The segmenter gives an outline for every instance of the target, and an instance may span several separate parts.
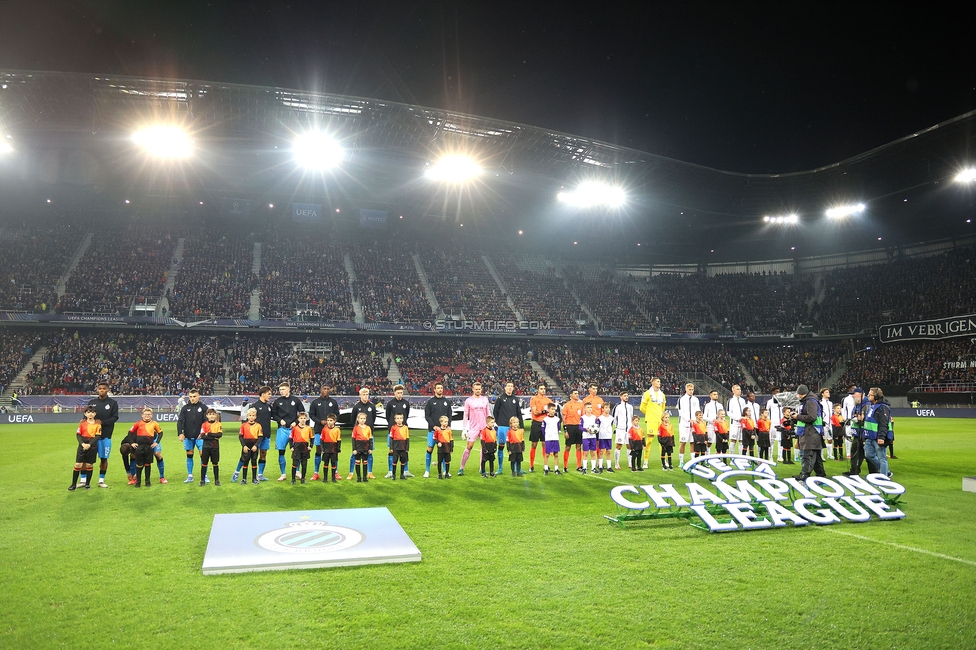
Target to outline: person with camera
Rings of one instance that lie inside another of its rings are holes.
[[[865,460],[864,445],[864,429],[865,413],[868,403],[864,398],[863,391],[860,387],[853,387],[850,395],[853,405],[849,411],[842,407],[842,416],[846,411],[850,415],[845,421],[849,426],[849,435],[851,439],[850,458],[851,463],[850,470],[842,474],[849,476],[860,476],[861,466]],[[869,474],[873,471],[870,460],[868,464]]]
[[[824,447],[823,436],[823,422],[820,410],[821,406],[816,396],[812,395],[806,385],[800,385],[795,392],[801,403],[795,418],[797,422],[796,433],[797,445],[801,455],[801,472],[796,478],[803,481],[812,475],[826,477],[821,451]]]
[[[864,414],[864,454],[870,465],[873,465],[878,473],[890,477],[885,446],[891,433],[891,418],[890,407],[884,397],[882,390],[877,387],[871,387],[868,393],[868,405]]]

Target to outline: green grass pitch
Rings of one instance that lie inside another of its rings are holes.
[[[682,522],[636,523],[624,531],[602,518],[615,511],[608,494],[614,482],[631,483],[631,472],[595,476],[542,477],[481,479],[473,456],[466,476],[447,481],[423,480],[423,442],[414,445],[411,468],[419,478],[398,482],[241,486],[228,483],[236,458],[233,438],[224,443],[223,488],[184,485],[185,465],[169,423],[164,444],[170,485],[137,490],[125,486],[117,451],[109,467],[110,490],[67,492],[75,446],[71,425],[8,425],[0,427],[0,585],[0,648],[255,648],[278,647],[376,648],[593,648],[696,647],[976,648],[972,620],[976,607],[976,494],[961,492],[961,476],[976,474],[976,424],[965,420],[903,420],[899,426],[894,479],[906,486],[905,520],[712,535]],[[201,567],[214,513],[387,505],[424,554],[422,563],[204,576]],[[638,476],[644,483],[684,482],[684,475],[653,469]],[[386,472],[384,440],[378,440],[377,475]],[[843,464],[830,461],[827,474],[841,473]],[[779,466],[781,475],[793,475],[798,466]],[[269,475],[277,476],[276,458],[270,458]]]

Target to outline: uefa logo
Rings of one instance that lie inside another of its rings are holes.
[[[325,521],[302,521],[288,523],[286,527],[267,532],[259,536],[256,541],[257,545],[267,550],[281,553],[296,554],[326,554],[348,549],[361,543],[366,537],[360,532],[347,527],[331,526]]]

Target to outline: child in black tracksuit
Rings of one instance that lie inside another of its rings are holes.
[[[781,435],[781,445],[784,464],[795,464],[792,459],[794,419],[792,421],[793,413],[792,409],[784,408],[783,412],[784,416],[780,426],[777,428]]]
[[[207,481],[208,466],[212,465],[215,486],[221,486],[219,478],[219,461],[220,457],[219,440],[222,436],[222,426],[217,411],[210,407],[206,413],[207,419],[201,427],[200,437],[204,443],[201,452],[201,477],[200,486],[204,486]]]
[[[524,429],[519,426],[519,422],[517,417],[512,417],[509,422],[509,431],[506,437],[507,445],[512,471],[513,476],[523,476],[521,468],[521,464],[523,460],[524,448]]]

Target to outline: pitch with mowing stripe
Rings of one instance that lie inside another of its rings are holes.
[[[0,486],[0,647],[155,648],[333,647],[338,648],[472,648],[819,647],[853,648],[973,647],[972,615],[976,605],[976,494],[961,492],[961,476],[976,474],[976,427],[970,420],[900,420],[894,475],[906,488],[906,520],[713,535],[679,522],[638,523],[623,531],[602,518],[614,510],[608,494],[613,482],[683,483],[686,475],[654,468],[639,474],[541,476],[482,478],[473,453],[465,476],[446,481],[421,478],[424,456],[420,434],[410,455],[414,480],[296,484],[274,482],[242,487],[228,482],[237,459],[233,438],[223,441],[222,487],[184,485],[184,456],[168,444],[169,485],[147,490],[128,489],[116,450],[109,469],[109,490],[67,492],[76,445],[71,425],[5,425],[1,427]],[[315,570],[202,576],[201,566],[214,513],[387,505],[424,554],[422,563]],[[377,439],[376,475],[386,474],[385,438]],[[843,471],[843,463],[826,462],[829,475]],[[796,465],[779,467],[782,477],[796,473]],[[347,469],[349,440],[339,463]]]

